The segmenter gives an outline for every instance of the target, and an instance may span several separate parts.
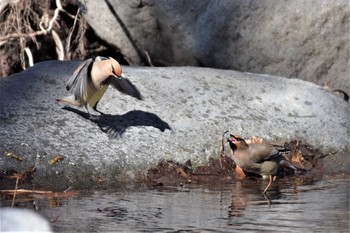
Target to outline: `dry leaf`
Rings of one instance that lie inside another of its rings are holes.
[[[300,144],[299,139],[296,144],[294,152],[293,152],[291,160],[292,164],[300,168],[302,168],[306,170],[310,170],[312,168],[312,164],[309,161],[305,160],[300,149]]]
[[[53,165],[57,163],[59,161],[61,161],[65,158],[63,156],[59,155],[58,154],[55,158],[50,161],[50,164]]]

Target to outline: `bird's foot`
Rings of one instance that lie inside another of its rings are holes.
[[[93,110],[101,115],[106,115],[101,111],[97,110],[96,108],[93,108]]]
[[[97,110],[96,112],[98,112],[101,116],[102,114],[102,116],[106,114],[102,112]]]
[[[271,207],[272,203],[270,199],[267,195],[268,194],[264,193],[263,194],[267,202],[269,207]]]

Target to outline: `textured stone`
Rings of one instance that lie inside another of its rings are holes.
[[[204,66],[268,74],[301,79],[349,92],[350,85],[349,78],[349,1],[345,0],[327,1],[320,0],[304,1],[252,1],[238,0],[234,1],[206,0],[179,1],[167,0],[158,1],[150,0],[135,0],[131,1],[109,0],[127,28],[132,38],[149,54],[154,65],[179,65]],[[135,49],[126,37],[115,19],[111,15],[103,2],[90,0],[86,0],[87,10],[86,18],[98,35],[119,50],[131,64],[144,64]]]
[[[0,208],[0,231],[3,232],[46,232],[48,233],[53,232],[51,227],[49,221],[43,217],[33,210],[16,208]]]
[[[56,103],[55,99],[66,95],[65,82],[80,62],[75,61],[71,62],[50,61],[39,63],[24,72],[0,80],[0,168],[5,169],[25,170],[32,165],[36,165],[35,180],[42,185],[64,188],[71,186],[90,186],[102,178],[105,182],[123,179],[144,173],[150,167],[165,159],[171,159],[182,163],[191,158],[193,166],[206,163],[209,157],[219,156],[221,136],[224,130],[247,137],[254,135],[262,137],[266,140],[281,140],[288,141],[299,139],[335,157],[349,153],[349,106],[345,101],[314,84],[300,80],[207,68],[183,67],[154,68],[136,67],[124,67],[124,71],[144,96],[144,101],[139,101],[109,88],[99,104],[99,109],[106,114],[89,120],[84,108],[72,108]],[[18,161],[3,154],[8,150],[22,157],[24,161]],[[62,155],[65,159],[51,166],[50,161],[57,155]],[[350,164],[345,160],[342,166],[337,166],[338,171],[345,171]]]

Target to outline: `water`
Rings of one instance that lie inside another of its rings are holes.
[[[226,184],[197,185],[193,184],[180,187],[148,187],[132,185],[120,187],[116,190],[98,190],[81,193],[73,197],[49,200],[37,197],[35,200],[38,211],[48,219],[53,220],[52,225],[55,232],[175,232],[188,231],[199,232],[349,232],[349,180],[347,176],[340,178],[328,178],[309,185],[301,185],[296,182],[274,182],[267,198],[261,194],[267,183],[260,180],[239,180]]]

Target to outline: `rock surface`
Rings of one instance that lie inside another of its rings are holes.
[[[149,0],[134,0],[130,1],[114,0],[109,0],[120,19],[126,27],[131,36],[149,55],[152,61],[156,65],[162,64],[167,66],[176,65],[204,66],[268,74],[301,79],[349,92],[350,87],[349,78],[349,1],[345,0],[327,1],[318,0],[308,1],[247,1],[243,0],[229,1],[205,0],[179,1],[165,0],[161,1]],[[85,15],[89,23],[98,35],[122,53],[131,64],[145,64],[144,51],[138,52],[134,44],[130,42],[120,26],[118,20],[111,13],[104,1],[85,0],[87,11]]]
[[[346,172],[350,162],[336,159],[349,154],[349,104],[314,84],[300,80],[208,68],[180,67],[155,68],[137,67],[124,67],[124,71],[129,78],[139,89],[144,97],[144,101],[139,101],[109,88],[99,104],[99,109],[106,114],[89,120],[84,108],[72,108],[56,103],[55,99],[67,95],[65,83],[79,63],[78,61],[50,61],[39,63],[25,71],[0,80],[0,166],[2,170],[14,169],[18,171],[24,170],[33,165],[37,168],[34,177],[37,183],[49,187],[64,189],[70,187],[88,187],[100,180],[107,182],[135,177],[162,160],[170,159],[183,163],[190,158],[194,166],[207,163],[209,157],[219,156],[220,145],[222,132],[227,129],[244,137],[259,136],[267,140],[281,140],[288,141],[299,139],[327,153],[335,153],[328,156],[342,164],[325,165],[330,168],[336,168],[336,172]],[[22,162],[8,155],[8,152],[21,156]],[[62,156],[64,160],[49,164],[58,155]]]
[[[48,233],[53,232],[51,227],[49,221],[43,217],[33,210],[16,208],[0,208],[0,231],[3,232],[46,232]]]

